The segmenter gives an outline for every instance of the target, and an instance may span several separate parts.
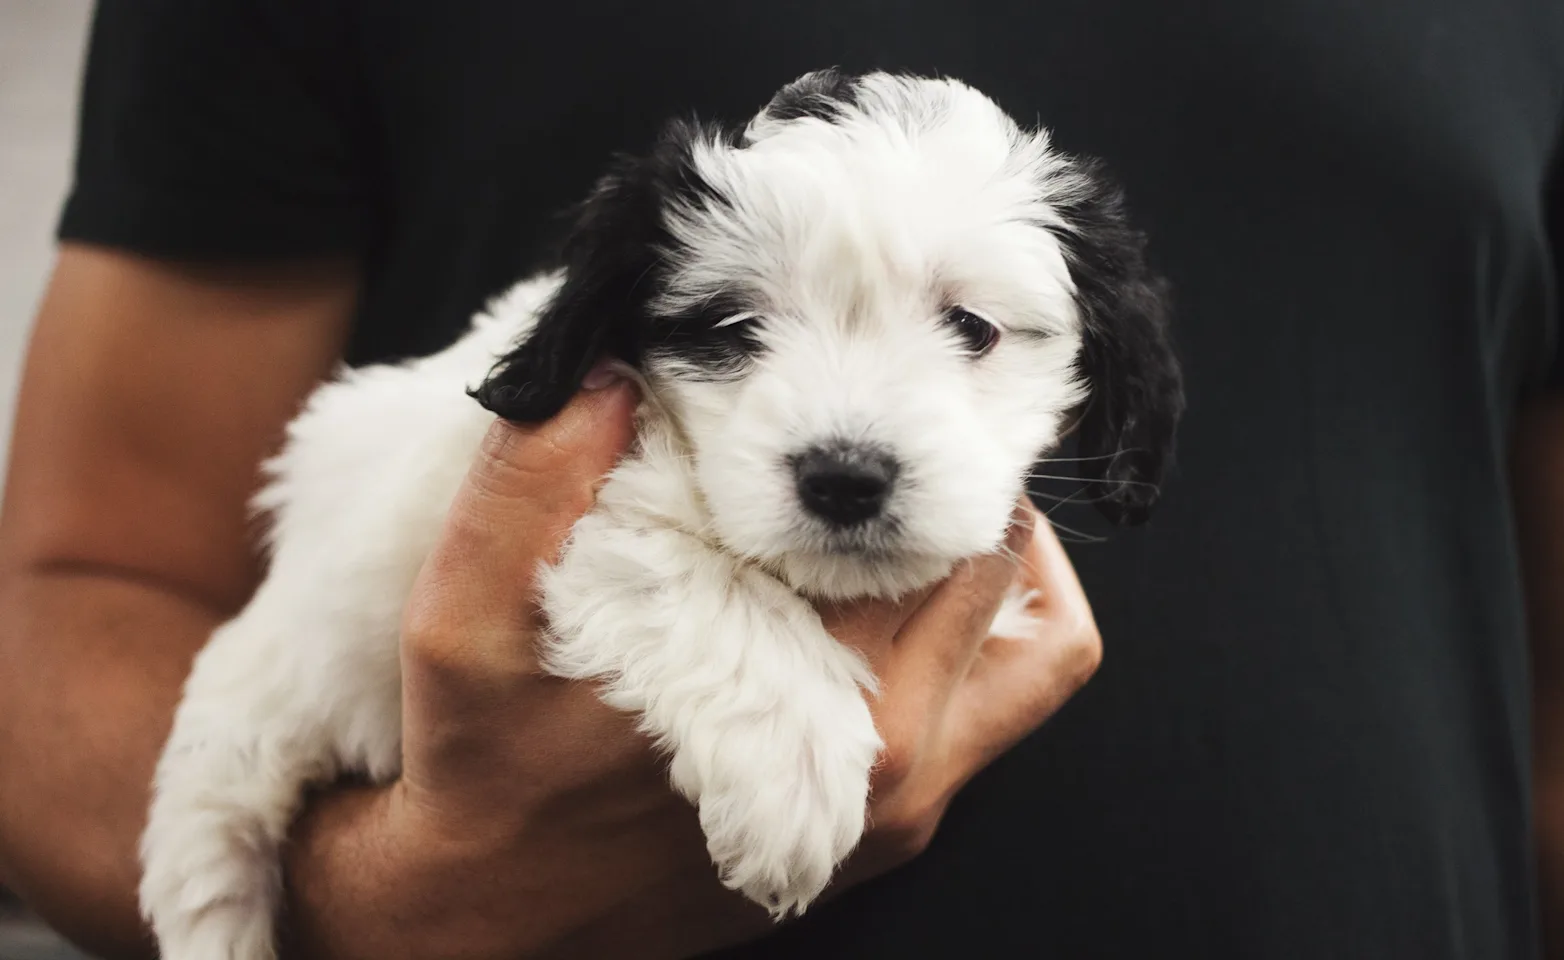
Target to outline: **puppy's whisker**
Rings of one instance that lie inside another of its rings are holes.
[[[1080,487],[1078,490],[1066,497],[1049,497],[1045,495],[1045,498],[1056,501],[1053,506],[1044,511],[1044,516],[1051,519],[1054,513],[1066,505],[1073,504],[1088,505],[1104,500],[1107,496],[1094,498],[1082,498],[1078,495],[1085,489]]]
[[[1071,504],[1084,504],[1094,502],[1087,500],[1079,500],[1073,496],[1062,498],[1057,498],[1057,502],[1054,505],[1044,512],[1045,517],[1052,518],[1053,514],[1064,506]]]
[[[1142,448],[1127,448],[1113,453],[1078,457],[1051,457],[1039,458],[1036,462],[1040,464],[1089,462],[1099,460],[1112,460],[1126,453],[1147,452]]]
[[[1048,516],[1048,521],[1057,533],[1071,535],[1067,537],[1062,535],[1058,538],[1065,542],[1084,544],[1093,544],[1106,542],[1106,538],[1089,534],[1064,525]]]
[[[1036,499],[1052,501],[1055,505],[1044,512],[1049,513],[1067,504],[1090,505],[1105,501],[1111,498],[1112,494],[1104,494],[1092,497],[1083,497],[1084,488],[1079,488],[1074,492],[1065,496],[1050,493],[1043,491],[1032,491],[1031,496]]]
[[[1158,485],[1147,481],[1127,480],[1097,480],[1090,478],[1074,477],[1062,475],[1036,473],[1028,474],[1028,479],[1035,480],[1053,480],[1070,482],[1071,481],[1083,483],[1104,483],[1121,484],[1129,486],[1139,486],[1157,489]]]

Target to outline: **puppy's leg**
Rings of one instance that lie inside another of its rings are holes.
[[[307,784],[330,780],[344,767],[356,767],[378,780],[392,776],[399,761],[400,702],[394,665],[351,662],[355,649],[327,624],[290,623],[285,604],[268,601],[263,592],[244,613],[217,631],[196,662],[157,771],[153,804],[140,847],[144,869],[140,891],[143,912],[154,928],[163,960],[272,960],[273,927],[280,886],[278,852]],[[389,659],[396,658],[393,635]]]
[[[874,681],[863,659],[830,637],[809,605],[777,581],[714,550],[696,538],[669,530],[629,530],[591,514],[576,526],[574,540],[559,565],[543,576],[544,609],[555,635],[545,654],[545,667],[559,676],[602,681],[607,703],[643,715],[643,728],[671,753],[672,784],[697,806],[710,853],[724,882],[780,916],[801,911],[822,892],[838,864],[856,846],[865,826],[870,772],[881,746],[863,693]]]

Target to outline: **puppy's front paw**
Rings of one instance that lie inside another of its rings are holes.
[[[272,939],[272,922],[269,914],[241,904],[229,907],[222,905],[203,908],[199,911],[165,912],[165,919],[155,926],[161,960],[276,960]]]
[[[696,801],[711,856],[725,885],[768,909],[776,920],[801,912],[822,893],[839,864],[855,848],[865,828],[870,775],[881,745],[866,704],[856,687],[841,691],[836,708],[807,717],[797,711],[761,715],[726,725],[703,757],[684,749],[674,759],[675,784],[684,788],[699,780],[698,788],[685,791]]]
[[[176,788],[159,794],[142,847],[144,869],[139,891],[143,914],[151,922],[163,960],[274,960],[273,921],[278,877],[271,843],[244,831],[244,824],[220,817],[218,811],[187,802]]]

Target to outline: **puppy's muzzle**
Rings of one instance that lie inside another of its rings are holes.
[[[844,529],[858,526],[880,518],[901,469],[896,459],[884,450],[867,445],[839,441],[811,447],[791,458],[799,501],[807,512],[834,528]]]

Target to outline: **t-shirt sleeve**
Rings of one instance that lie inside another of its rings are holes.
[[[152,256],[264,258],[357,251],[364,240],[368,203],[360,131],[364,123],[345,15],[335,0],[99,0],[91,31],[81,98],[74,180],[59,223],[59,238],[121,248]]]

